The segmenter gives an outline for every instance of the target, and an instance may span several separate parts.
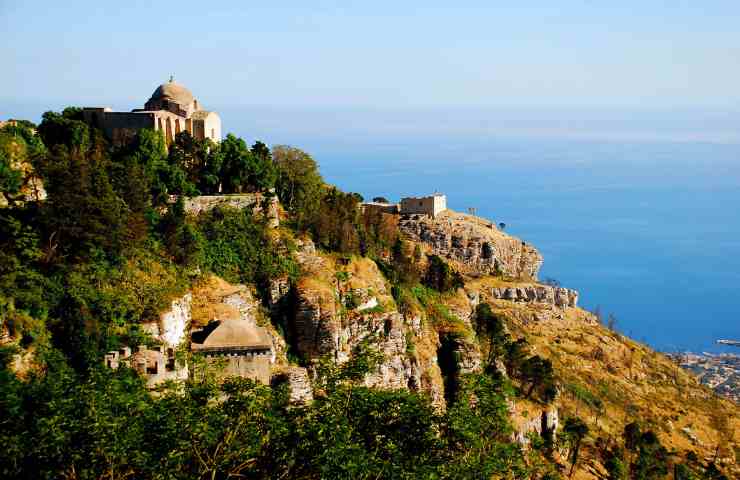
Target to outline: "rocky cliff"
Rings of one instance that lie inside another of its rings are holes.
[[[304,271],[304,276],[295,286],[295,314],[292,320],[290,333],[297,352],[310,363],[325,355],[341,363],[349,359],[353,350],[364,340],[371,339],[384,359],[376,371],[368,375],[365,380],[366,385],[387,388],[407,388],[426,391],[439,401],[441,397],[441,381],[433,359],[411,347],[414,337],[424,337],[422,341],[433,349],[439,339],[429,338],[430,332],[423,328],[418,317],[406,317],[400,313],[388,291],[385,280],[374,261],[359,257],[346,263],[340,263],[334,257],[317,253],[311,242],[307,240],[296,256]]]
[[[433,218],[423,215],[412,215],[402,217],[399,222],[400,229],[409,239],[425,246],[428,252],[454,261],[462,272],[472,274],[501,274],[516,278],[535,279],[543,261],[542,257],[536,249],[522,241],[499,230],[493,223],[481,218],[448,210]]]

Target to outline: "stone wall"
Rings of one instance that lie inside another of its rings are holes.
[[[108,108],[83,108],[83,117],[85,122],[96,128],[100,128],[108,139],[112,141],[115,145],[122,145],[134,138],[138,131],[147,128],[157,130],[157,124],[155,112],[113,112]]]
[[[361,209],[365,214],[365,212],[372,213],[377,213],[396,214],[400,213],[400,205],[398,204],[385,203],[373,202],[366,202],[361,204]]]
[[[265,214],[271,227],[275,228],[279,226],[279,217],[278,200],[276,196],[267,196],[261,193],[248,193],[246,194],[214,195],[193,197],[185,200],[185,210],[187,214],[196,215],[220,206],[242,209],[252,207],[255,214]]]
[[[269,350],[260,350],[260,351],[232,353],[226,352],[219,354],[208,353],[204,355],[211,370],[215,373],[218,378],[224,378],[230,376],[236,376],[244,378],[248,378],[265,384],[269,384],[271,375],[271,362],[272,352]]]

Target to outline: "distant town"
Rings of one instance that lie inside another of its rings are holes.
[[[683,368],[692,372],[702,384],[707,385],[719,394],[740,403],[740,355],[731,353],[714,354],[705,352],[699,354],[688,352],[677,354],[667,354]]]

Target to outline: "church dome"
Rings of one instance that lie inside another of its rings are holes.
[[[263,328],[255,326],[244,320],[229,319],[222,322],[206,339],[202,344],[206,349],[215,348],[270,348],[270,342],[266,339],[266,335]]]
[[[152,95],[150,102],[162,100],[166,99],[183,106],[189,106],[194,100],[192,93],[184,86],[172,80],[159,86]]]

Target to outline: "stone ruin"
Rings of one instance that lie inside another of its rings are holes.
[[[183,380],[188,378],[189,373],[187,363],[178,359],[173,348],[168,348],[160,346],[151,349],[144,345],[139,345],[134,353],[130,347],[124,347],[116,351],[110,351],[105,356],[105,364],[108,368],[116,369],[123,365],[135,370],[147,380],[147,386],[151,387],[168,380]]]

